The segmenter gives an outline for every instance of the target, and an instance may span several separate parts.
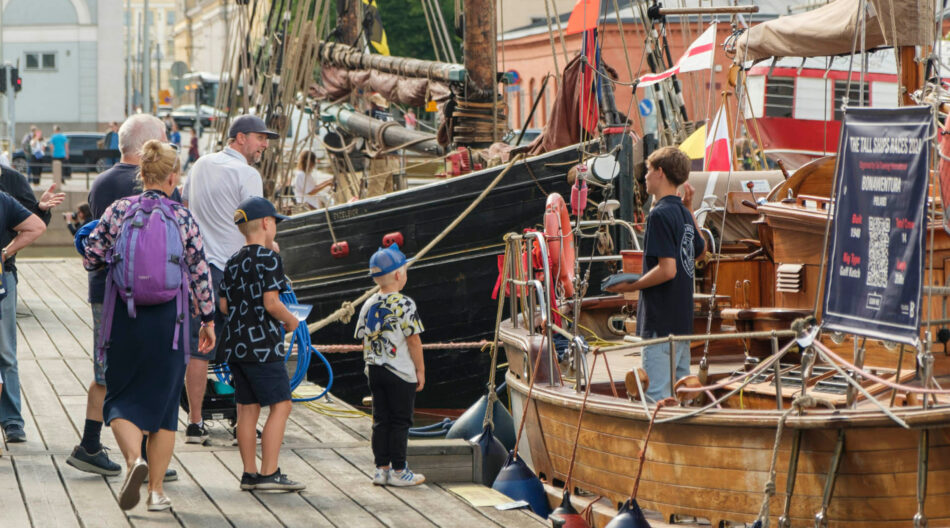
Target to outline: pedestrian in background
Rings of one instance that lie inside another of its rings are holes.
[[[333,205],[333,198],[328,189],[333,183],[333,176],[317,170],[317,157],[315,153],[309,150],[305,150],[300,153],[294,175],[294,190],[295,200],[298,204],[305,203],[313,209],[321,209]]]
[[[30,151],[33,162],[29,167],[31,178],[31,182],[35,185],[39,185],[45,159],[46,151],[46,144],[43,138],[42,129],[36,128],[30,143]]]
[[[103,148],[106,149],[115,151],[119,150],[119,141],[118,132],[119,126],[117,122],[114,121],[110,123],[109,131],[106,134],[103,141]],[[110,167],[118,162],[118,158],[108,158],[108,163]]]
[[[64,180],[71,178],[71,168],[67,163],[69,155],[69,139],[63,134],[59,125],[54,125],[53,130],[53,135],[48,142],[51,150],[51,156],[54,161],[58,160],[62,162],[62,176]]]
[[[21,140],[20,147],[26,161],[27,162],[28,172],[31,165],[32,155],[31,142],[35,134],[37,129],[36,125],[31,125],[29,131],[25,134]]]
[[[219,289],[223,278],[225,265],[230,257],[245,245],[245,239],[234,223],[233,215],[242,201],[253,196],[264,196],[260,173],[251,165],[258,163],[269,139],[277,138],[278,134],[268,129],[258,116],[246,115],[235,118],[229,129],[228,146],[218,152],[200,158],[190,172],[182,191],[185,206],[191,210],[204,235],[205,251],[211,270],[211,276],[215,291]],[[216,357],[212,350],[204,357],[193,355],[187,369],[186,386],[189,408],[189,423],[186,433],[186,443],[202,443],[208,434],[202,419],[202,406],[207,383],[208,362]],[[223,314],[219,313],[215,322],[220,331],[224,324]],[[193,329],[192,342],[196,339]]]
[[[188,158],[184,169],[186,170],[194,163],[198,160],[200,156],[199,149],[199,142],[197,134],[193,133],[190,140],[190,144],[188,152]]]
[[[106,394],[103,410],[105,421],[111,426],[127,464],[127,476],[118,496],[120,509],[129,510],[139,502],[139,487],[148,475],[148,511],[168,510],[172,503],[163,493],[163,480],[173,453],[178,421],[178,409],[184,378],[188,337],[181,331],[180,308],[189,305],[182,292],[169,301],[152,305],[134,304],[134,312],[116,290],[109,288],[106,293],[116,297],[105,301],[116,305],[111,321],[103,321],[102,332],[109,331],[109,339],[101,339],[106,358]],[[188,285],[200,311],[199,350],[207,353],[214,348],[214,298],[200,230],[194,218],[184,206],[169,199],[180,178],[180,163],[174,149],[160,141],[150,139],[142,148],[140,174],[145,191],[137,198],[137,203],[152,201],[175,215],[173,220],[177,225],[183,247],[181,257],[186,265]],[[131,229],[123,229],[123,223],[133,221],[127,215],[134,201],[124,197],[108,207],[88,239],[85,250],[84,266],[91,271],[107,266],[107,255],[120,250],[126,263],[134,261],[138,252],[145,252],[147,261],[159,254],[161,249],[133,244]],[[149,463],[142,459],[141,445],[144,432],[148,432],[147,450]],[[137,230],[156,228],[151,220]],[[164,230],[166,226],[158,225],[157,229]]]
[[[172,121],[171,128],[171,132],[168,137],[170,144],[174,146],[176,150],[180,150],[181,146],[181,134],[178,126],[176,122]]]

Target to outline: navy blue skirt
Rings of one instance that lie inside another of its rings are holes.
[[[161,429],[177,431],[179,403],[184,381],[185,367],[183,348],[186,336],[180,331],[178,351],[172,349],[177,309],[175,300],[160,305],[136,307],[137,317],[129,318],[126,305],[117,298],[111,332],[110,345],[106,350],[106,394],[103,411],[106,424],[117,418],[128,420],[144,431],[155,432]]]

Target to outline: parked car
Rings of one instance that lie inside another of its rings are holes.
[[[156,112],[156,116],[160,118],[164,118],[166,116],[171,115],[174,110],[174,107],[170,105],[158,105]]]
[[[180,129],[189,128],[194,129],[196,113],[194,105],[190,104],[188,105],[182,105],[174,109],[170,114]],[[201,104],[200,111],[201,127],[211,127],[216,119],[224,117],[225,113],[210,106]]]
[[[99,144],[104,138],[105,134],[98,132],[63,132],[68,139],[69,153],[65,166],[73,172],[87,172],[94,169],[97,173],[110,168],[115,160],[120,159],[121,153],[117,150],[100,149]],[[16,150],[11,161],[14,168],[25,175],[28,171],[28,164],[34,163],[32,156],[28,157],[22,150]],[[48,147],[41,163],[43,173],[52,171],[52,159]]]

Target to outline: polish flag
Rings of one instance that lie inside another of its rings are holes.
[[[732,169],[731,164],[732,159],[729,138],[728,122],[723,105],[721,106],[712,123],[707,129],[705,148],[705,171],[729,171]]]
[[[716,32],[716,25],[714,22],[700,37],[689,46],[684,54],[673,67],[661,73],[647,74],[640,77],[638,87],[649,86],[678,73],[696,71],[706,69],[711,69],[714,57]]]

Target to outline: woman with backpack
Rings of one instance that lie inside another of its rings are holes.
[[[214,301],[209,270],[198,225],[186,207],[169,199],[180,178],[180,163],[176,153],[169,145],[150,139],[142,148],[140,174],[144,190],[141,195],[120,199],[107,208],[88,240],[85,250],[84,267],[91,271],[104,266],[109,268],[100,335],[96,353],[105,354],[107,392],[103,408],[105,423],[110,425],[127,463],[128,472],[118,497],[119,506],[126,511],[138,503],[141,484],[148,475],[148,511],[169,510],[172,502],[164,495],[162,483],[173,451],[178,421],[178,408],[188,356],[189,287],[201,313],[199,351],[206,352],[213,348],[215,339],[213,325]],[[143,433],[148,433],[147,464],[141,457]]]

